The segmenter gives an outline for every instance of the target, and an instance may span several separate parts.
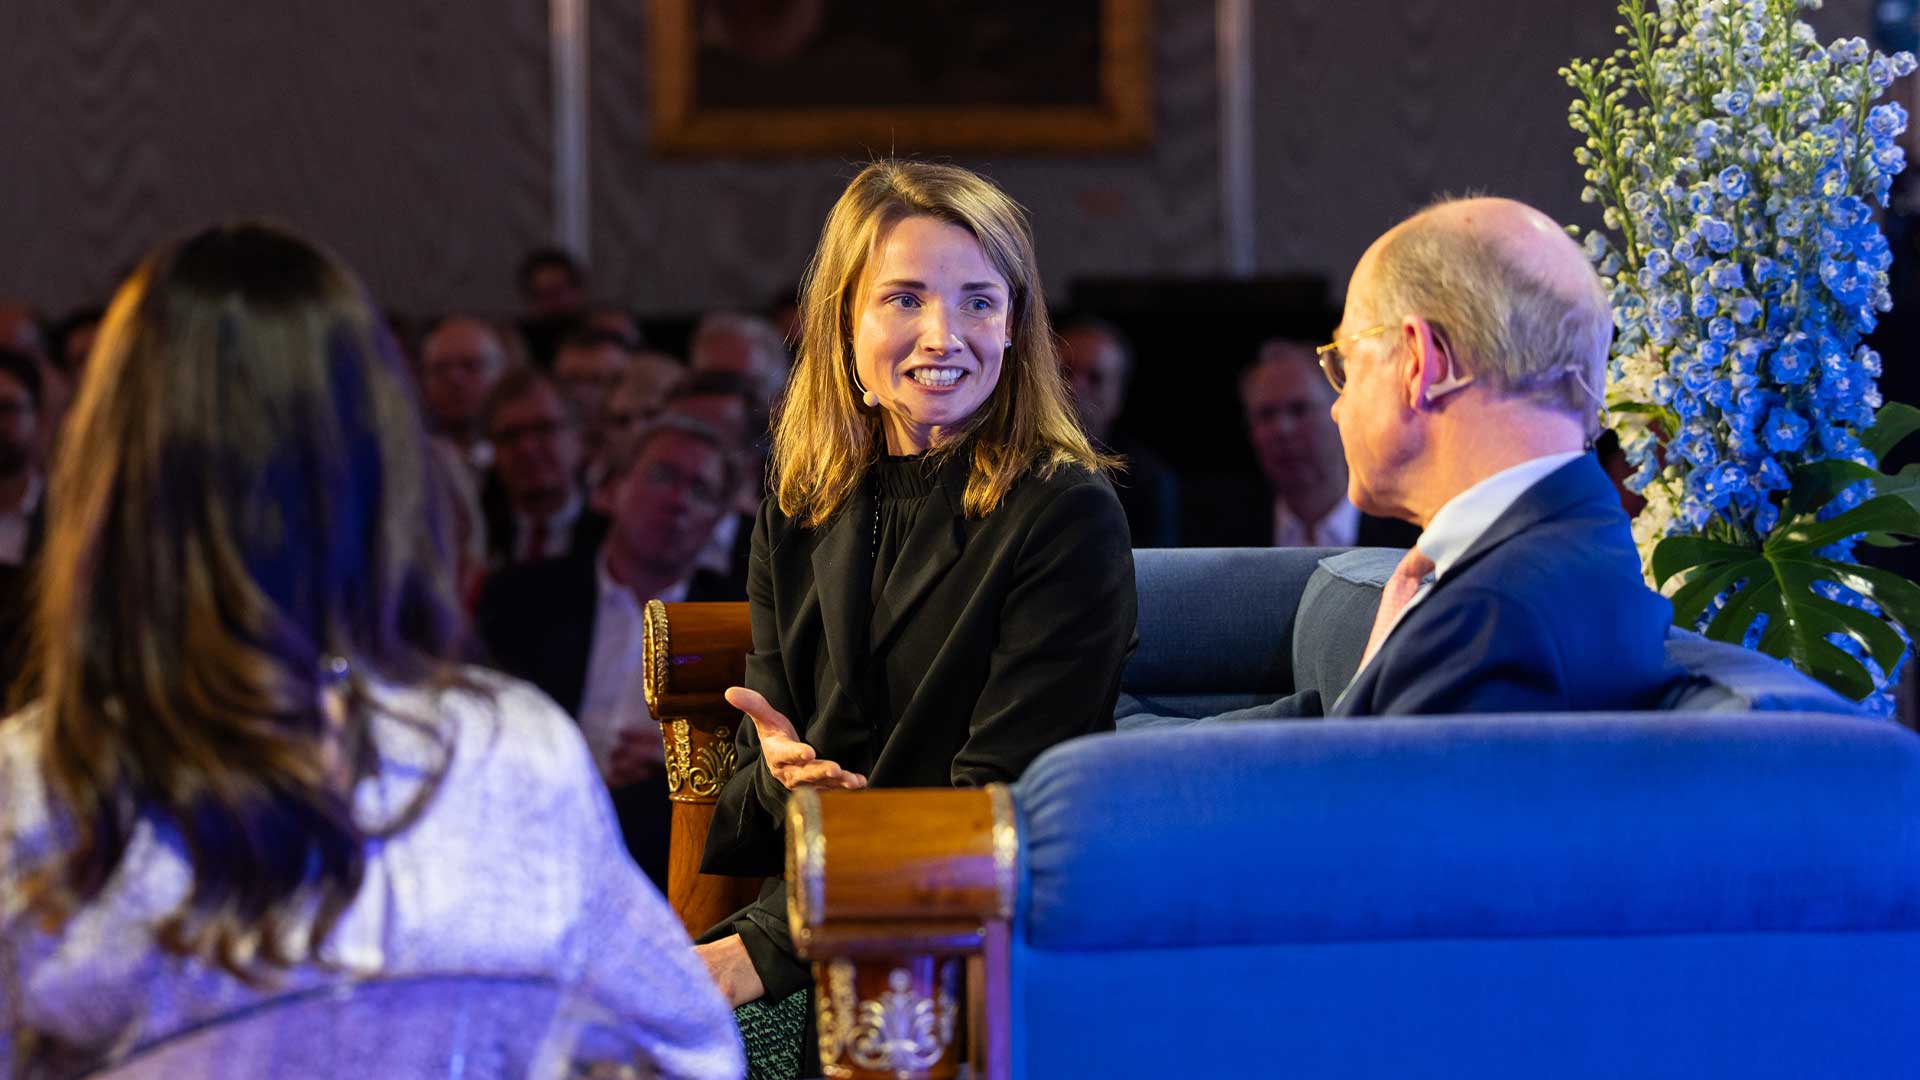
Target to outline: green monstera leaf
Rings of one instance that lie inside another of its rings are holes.
[[[1900,494],[1883,494],[1826,521],[1815,521],[1803,509],[1756,547],[1691,536],[1668,537],[1655,548],[1652,563],[1654,578],[1662,584],[1684,574],[1680,588],[1672,595],[1676,624],[1690,627],[1718,594],[1738,589],[1706,627],[1708,638],[1740,644],[1759,615],[1769,619],[1758,644],[1762,652],[1785,660],[1856,701],[1874,692],[1873,679],[1863,664],[1827,640],[1831,633],[1855,639],[1884,671],[1893,671],[1907,646],[1884,619],[1826,598],[1816,591],[1817,582],[1834,582],[1861,593],[1910,634],[1920,633],[1920,585],[1887,571],[1821,557],[1815,552],[1849,536],[1920,536],[1920,508]],[[1860,480],[1884,476],[1848,462],[1821,462],[1789,498],[1789,508],[1822,505],[1821,488],[1829,495]]]

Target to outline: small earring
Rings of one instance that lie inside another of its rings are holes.
[[[1013,343],[1010,338],[1003,342],[1003,349],[1011,349]]]
[[[873,392],[870,389],[863,394],[862,400],[865,406],[869,408],[876,408],[879,404],[879,397]]]

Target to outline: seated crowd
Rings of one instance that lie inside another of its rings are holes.
[[[818,1074],[808,971],[789,936],[782,842],[788,793],[805,788],[972,786],[1015,780],[1050,745],[1112,728],[1121,671],[1136,646],[1133,547],[1155,544],[1405,547],[1353,685],[1335,701],[1287,699],[1215,720],[1648,707],[1670,679],[1661,649],[1671,609],[1645,586],[1615,491],[1591,450],[1612,321],[1580,250],[1537,210],[1493,198],[1440,203],[1386,232],[1356,266],[1330,346],[1274,339],[1249,358],[1240,385],[1248,436],[1271,496],[1213,524],[1218,535],[1181,537],[1174,472],[1114,428],[1134,361],[1119,330],[1090,316],[1051,323],[1025,213],[991,182],[954,166],[883,160],[855,176],[827,219],[785,337],[767,317],[721,311],[699,320],[684,359],[650,347],[625,311],[594,306],[583,266],[559,252],[537,252],[520,268],[521,320],[451,312],[409,336],[369,310],[349,271],[303,239],[265,225],[217,226],[154,252],[98,318],[82,312],[52,337],[18,307],[0,308],[0,624],[21,712],[0,725],[0,1005],[11,1021],[0,1055],[77,1072],[286,986],[444,968],[553,973],[637,1027],[655,1068],[670,1076]],[[731,703],[747,715],[703,856],[707,872],[768,877],[762,895],[691,943],[663,903],[669,826],[663,746],[643,693],[642,610],[649,600],[747,600],[754,647]]]

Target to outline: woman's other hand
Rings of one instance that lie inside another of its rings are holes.
[[[764,985],[752,964],[741,937],[735,934],[709,944],[695,945],[695,952],[706,965],[712,979],[731,1006],[736,1007],[764,996]]]
[[[810,745],[802,741],[790,720],[771,706],[760,692],[736,686],[725,690],[725,701],[746,714],[755,726],[762,749],[762,758],[768,770],[781,785],[790,790],[812,787],[857,790],[866,786],[867,780],[863,775],[847,771],[834,762],[818,758]]]

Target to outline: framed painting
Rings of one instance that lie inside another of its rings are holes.
[[[904,4],[870,0],[653,0],[649,28],[655,148],[661,153],[683,155],[837,154],[1014,152],[1031,153],[1118,152],[1145,148],[1152,134],[1151,0],[920,0]]]

